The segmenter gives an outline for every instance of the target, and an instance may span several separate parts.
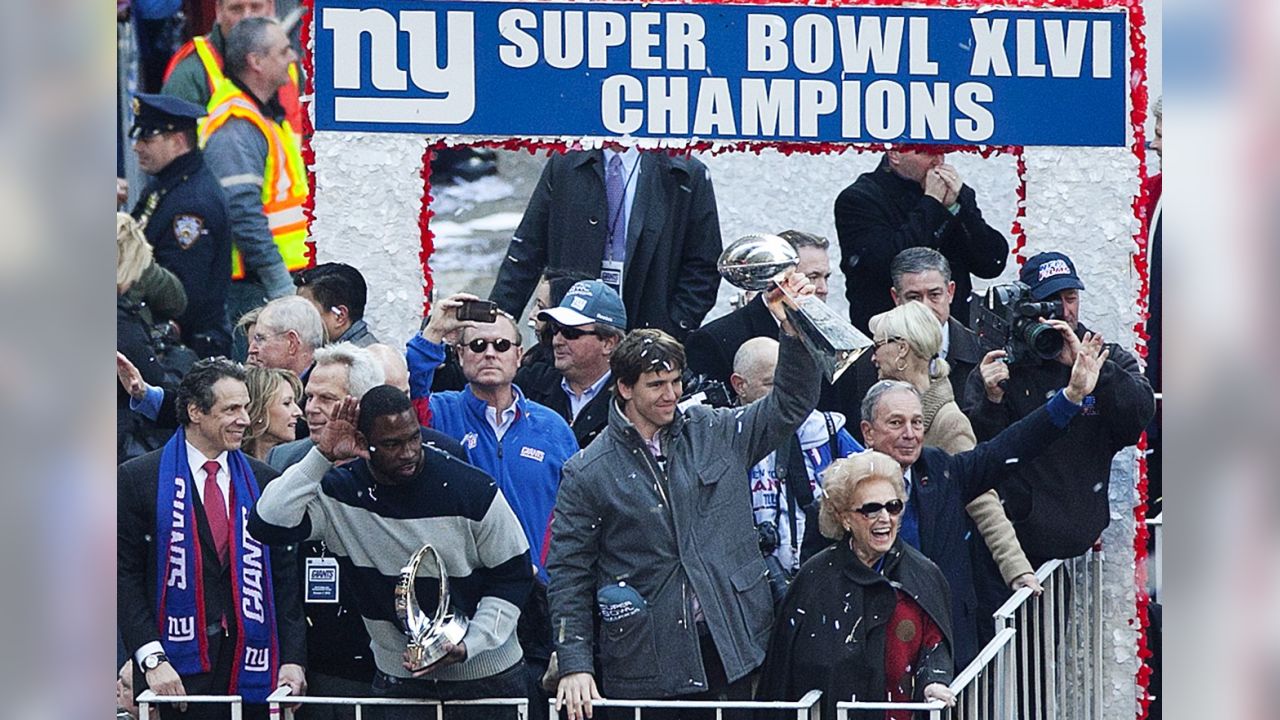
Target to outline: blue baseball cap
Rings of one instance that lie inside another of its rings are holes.
[[[626,330],[627,321],[625,308],[619,295],[610,287],[600,280],[584,280],[576,283],[568,289],[559,306],[541,311],[537,319],[553,321],[563,326],[575,327],[595,323],[605,324],[621,330]]]
[[[1029,286],[1032,299],[1038,302],[1044,300],[1065,289],[1085,290],[1085,286],[1079,278],[1074,265],[1067,255],[1057,252],[1044,252],[1034,256],[1025,263],[1020,272],[1019,280]]]

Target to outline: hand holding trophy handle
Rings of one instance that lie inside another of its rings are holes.
[[[450,658],[455,662],[465,658],[465,649],[460,645],[470,622],[466,616],[453,610],[450,601],[447,570],[440,555],[431,544],[426,544],[413,554],[402,570],[395,597],[395,608],[409,640],[405,654],[406,668],[416,673],[432,666],[443,659]],[[421,610],[416,597],[415,583],[420,565],[427,554],[431,555],[438,570],[439,584],[438,601],[434,616],[429,617]]]
[[[750,234],[742,237],[730,244],[722,253],[717,263],[720,274],[730,283],[742,289],[769,292],[770,310],[777,316],[775,309],[781,303],[787,319],[822,370],[828,382],[834,382],[865,350],[873,345],[872,341],[808,290],[802,278],[788,277],[799,261],[798,251],[785,239],[773,234]],[[787,298],[778,304],[777,291]]]

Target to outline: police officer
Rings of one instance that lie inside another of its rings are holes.
[[[172,96],[139,94],[134,98],[135,123],[129,132],[141,168],[152,177],[131,213],[144,227],[146,238],[153,247],[157,262],[180,278],[188,296],[187,310],[179,319],[184,343],[201,357],[230,354],[231,336],[226,307],[231,271],[231,242],[227,201],[220,184],[207,167],[197,143],[197,120],[206,114],[204,108]]]

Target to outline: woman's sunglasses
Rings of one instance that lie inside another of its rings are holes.
[[[464,344],[468,348],[474,353],[479,354],[483,354],[491,343],[497,352],[503,353],[510,349],[514,343],[510,340],[505,338],[500,338],[492,340],[477,338]]]
[[[867,503],[855,509],[855,511],[869,518],[879,514],[882,510],[886,510],[890,516],[897,516],[902,513],[905,507],[905,503],[899,499],[895,499],[885,503],[876,503],[878,502]]]

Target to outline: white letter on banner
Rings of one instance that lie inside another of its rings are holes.
[[[654,12],[636,12],[631,14],[631,66],[632,70],[641,69],[656,70],[661,69],[661,59],[653,55],[651,51],[659,42],[657,34],[653,32],[653,26],[661,22],[661,14]]]
[[[749,14],[747,18],[747,69],[751,72],[773,72],[785,70],[788,65],[788,51],[786,43],[787,28],[785,20],[779,16],[760,14]]]
[[[956,87],[955,104],[957,111],[967,116],[968,120],[960,119],[956,121],[956,133],[961,139],[972,142],[981,142],[989,139],[994,133],[994,118],[990,111],[978,103],[993,101],[993,93],[990,87],[982,83],[968,82]]]
[[[691,13],[669,13],[666,17],[667,26],[666,55],[667,70],[704,70],[706,66],[706,52],[702,41],[705,36],[705,21],[700,15]]]
[[[635,108],[623,109],[623,102],[643,102],[643,86],[637,78],[625,75],[616,75],[606,78],[602,84],[602,123],[609,132],[621,135],[631,134],[642,127],[644,119],[643,111]]]
[[[401,11],[400,26],[409,35],[410,75],[415,86],[427,92],[445,94],[446,98],[438,104],[438,108],[448,108],[448,112],[433,118],[434,122],[463,122],[473,114],[475,103],[474,20],[471,12],[446,12],[448,32],[447,62],[443,65],[438,62],[436,11]]]
[[[874,138],[880,140],[893,140],[902,135],[906,128],[905,92],[901,84],[888,80],[879,80],[870,84],[867,89],[866,102],[866,122],[868,133]]]
[[[800,71],[811,74],[821,74],[830,69],[834,62],[834,30],[828,17],[818,14],[805,14],[796,20],[793,30],[793,39],[794,47],[793,62]]]
[[[1111,44],[1112,22],[1103,20],[1093,21],[1092,53],[1093,63],[1093,77],[1099,79],[1109,79],[1111,75]]]
[[[512,44],[499,46],[499,56],[502,62],[509,67],[521,69],[531,67],[538,62],[539,54],[538,42],[534,37],[523,30],[527,27],[537,28],[537,17],[533,12],[523,9],[513,9],[502,12],[498,20],[498,27],[500,35]]]
[[[683,135],[688,134],[688,119],[689,105],[687,77],[649,77],[647,83],[648,130],[649,134],[662,134]]]
[[[584,17],[582,11],[561,11],[549,10],[544,13],[544,26],[543,30],[545,59],[548,65],[557,69],[571,69],[581,64],[584,54],[583,42],[584,38]]]
[[[727,79],[718,77],[707,77],[700,81],[693,128],[693,135],[707,135],[716,134],[737,135],[736,124],[732,110],[732,99]]]
[[[1016,24],[1017,73],[1019,77],[1045,77],[1045,66],[1036,62],[1036,39],[1035,20],[1027,19],[1017,19]]]
[[[949,83],[935,83],[914,82],[910,84],[910,135],[912,139],[924,140],[930,138],[937,140],[946,140],[950,138],[950,110],[951,100]]]
[[[622,14],[615,12],[594,11],[587,14],[587,55],[589,68],[606,68],[608,64],[608,48],[623,45],[626,38],[626,20]]]
[[[1013,75],[1003,44],[1009,21],[1004,18],[990,19],[972,18],[970,22],[974,40],[974,49],[970,75],[977,77],[989,75],[993,70],[997,76],[1006,77]]]
[[[372,70],[372,83],[376,89],[391,91],[407,90],[406,73],[397,65],[397,27],[395,19],[389,12],[379,9],[324,8],[321,27],[333,33],[333,81],[335,90],[359,90],[362,72],[361,35],[367,32],[370,36],[370,58]]]
[[[904,24],[902,17],[888,17],[882,30],[879,16],[858,18],[851,16],[838,16],[837,21],[843,71],[847,74],[867,74],[869,63],[877,74],[896,74],[898,71]]]
[[[1082,20],[1072,20],[1068,22],[1065,33],[1062,20],[1045,20],[1044,27],[1049,66],[1052,77],[1059,78],[1078,78],[1082,67],[1084,47],[1089,22]]]
[[[838,94],[835,84],[827,80],[803,79],[799,82],[799,107],[800,135],[806,137],[818,137],[819,117],[833,113],[838,107]]]
[[[770,81],[760,78],[743,78],[742,83],[742,134],[748,136],[793,136],[795,132],[795,79],[778,79]]]
[[[911,17],[909,24],[909,72],[913,75],[938,75],[938,63],[929,59],[929,21],[927,17]]]
[[[861,81],[842,81],[842,96],[841,100],[842,118],[842,137],[852,139],[860,138],[862,133],[862,122],[861,111],[862,107],[861,94]]]

